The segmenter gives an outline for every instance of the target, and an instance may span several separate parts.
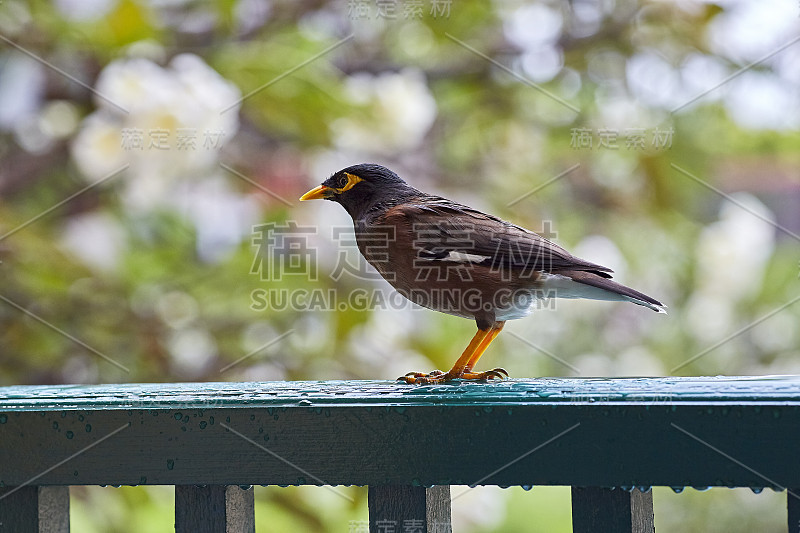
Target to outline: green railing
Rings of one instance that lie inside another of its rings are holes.
[[[574,532],[653,532],[652,486],[686,487],[769,487],[787,491],[789,532],[797,532],[800,525],[800,491],[800,463],[795,456],[800,437],[800,378],[780,376],[755,378],[542,379],[422,386],[370,381],[170,384],[136,384],[93,386],[25,386],[0,388],[0,531],[17,533],[69,531],[69,485],[175,485],[175,529],[180,532],[254,531],[253,491],[240,487],[251,485],[369,485],[370,531],[403,530],[403,525],[414,524],[414,531],[450,531],[450,485],[571,485]]]

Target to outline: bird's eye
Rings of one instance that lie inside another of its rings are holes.
[[[348,181],[347,177],[345,176],[340,176],[337,181],[337,188],[341,189],[345,187],[347,185]]]

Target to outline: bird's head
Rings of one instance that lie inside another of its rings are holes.
[[[303,201],[317,199],[322,199],[334,201],[342,205],[354,218],[366,209],[378,202],[399,197],[410,191],[416,191],[390,169],[376,164],[360,164],[345,168],[335,173],[320,185],[304,194],[299,200]]]

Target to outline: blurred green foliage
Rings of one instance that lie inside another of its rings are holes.
[[[374,2],[194,1],[96,0],[87,3],[5,0],[0,7],[0,271],[0,385],[22,384],[297,379],[390,379],[405,371],[449,366],[474,331],[470,322],[424,310],[337,309],[253,310],[251,292],[265,288],[294,291],[324,288],[344,295],[361,288],[387,290],[383,281],[347,276],[332,280],[341,243],[331,241],[330,226],[350,224],[337,205],[297,205],[295,198],[343,166],[370,160],[386,164],[419,188],[441,193],[550,235],[578,255],[616,268],[620,280],[669,304],[667,318],[625,304],[563,301],[507,328],[543,351],[506,332],[484,357],[487,367],[502,365],[514,376],[753,374],[798,373],[800,305],[790,305],[754,326],[754,322],[797,297],[800,176],[797,67],[800,45],[791,46],[739,72],[796,35],[797,6],[643,2],[422,2],[422,12],[409,17],[401,1],[392,19]],[[76,162],[77,137],[103,98],[89,90],[112,63],[135,57],[163,66],[180,54],[195,54],[242,92],[238,123],[202,177],[192,172],[146,207],[132,207],[127,192],[139,175],[131,169],[62,203],[89,183]],[[657,489],[657,523],[686,531],[762,531],[781,528],[776,494],[741,497],[738,489],[676,495]],[[462,528],[473,531],[560,531],[569,528],[568,489],[538,487],[532,492],[486,488],[453,504]],[[72,526],[78,531],[170,531],[169,489],[160,487],[106,489],[76,488]],[[348,489],[356,505],[329,500],[321,488],[257,488],[259,522],[279,531],[341,531],[366,515],[364,489]],[[318,274],[265,280],[251,270],[261,257],[248,225],[289,222],[321,229],[311,241],[317,256],[305,266]],[[223,183],[226,196],[203,192],[210,227],[191,208],[168,202],[213,181]],[[255,219],[243,217],[234,236],[214,230],[256,204]],[[773,27],[741,33],[736,25],[755,16]],[[641,149],[625,146],[630,132],[644,129],[647,144]],[[581,148],[573,141],[578,130],[588,131],[594,145]],[[617,132],[616,148],[600,146],[601,131]],[[653,146],[656,131],[671,131],[669,146]],[[483,516],[469,510],[482,500],[492,503]],[[286,331],[294,332],[276,345],[258,349]],[[224,196],[236,207],[216,207]],[[246,353],[252,356],[222,372]]]

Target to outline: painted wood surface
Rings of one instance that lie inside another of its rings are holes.
[[[0,469],[0,486],[21,485],[35,476],[37,485],[111,484],[232,485],[248,484],[347,485],[562,485],[603,487],[664,486],[797,486],[800,464],[793,460],[793,452],[800,439],[800,379],[785,377],[744,378],[533,379],[488,383],[462,383],[420,387],[380,381],[168,384],[0,387],[0,456],[7,467]]]

